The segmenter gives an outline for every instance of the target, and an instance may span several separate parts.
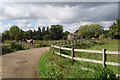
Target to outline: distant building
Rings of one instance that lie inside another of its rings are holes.
[[[70,33],[68,36],[68,40],[75,39],[80,39],[81,34],[74,33]]]

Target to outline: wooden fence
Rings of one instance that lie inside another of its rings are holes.
[[[106,51],[106,49],[103,49],[103,51],[97,50],[91,50],[81,49],[67,48],[64,47],[51,45],[54,49],[55,48],[59,49],[59,52],[55,52],[53,48],[53,53],[54,53],[67,58],[72,59],[72,64],[73,62],[73,60],[77,60],[82,61],[90,62],[102,64],[105,69],[106,65],[120,66],[120,63],[112,62],[106,62],[106,54],[120,54],[120,52],[116,51]],[[98,53],[102,54],[102,61],[90,59],[81,58],[75,57],[75,52],[85,52],[94,53]],[[71,51],[71,55],[73,56],[69,56],[61,53],[61,50],[66,50]]]

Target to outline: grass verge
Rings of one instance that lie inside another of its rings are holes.
[[[59,78],[57,79],[62,78],[94,78],[94,76],[97,70],[96,69],[102,70],[101,69],[102,65],[98,64],[91,63],[79,61],[74,61],[74,62],[73,66],[72,63],[70,59],[64,58],[52,53],[51,50],[50,52],[46,52],[45,54],[41,56],[39,61],[38,64],[38,77],[41,78]],[[116,68],[112,67],[106,66],[111,69],[115,69]],[[117,68],[115,72],[114,70],[114,73],[117,73]],[[81,69],[83,68],[88,68],[86,69]],[[90,69],[92,70],[87,70]]]

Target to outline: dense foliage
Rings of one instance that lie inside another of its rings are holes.
[[[4,55],[4,54],[12,52],[12,49],[8,46],[2,46],[2,55]]]
[[[17,43],[13,42],[13,44],[12,42],[10,46],[2,46],[2,55],[7,54],[5,53],[9,53],[20,50],[24,50],[24,47],[21,45]]]
[[[38,28],[37,32],[34,28],[34,30],[23,31],[21,28],[20,30],[18,26],[12,26],[9,31],[6,31],[1,34],[3,35],[2,38],[3,42],[5,40],[10,40],[10,39],[18,41],[23,39],[24,38],[28,39],[41,40],[54,40],[67,39],[67,35],[70,33],[68,31],[64,32],[63,31],[63,26],[58,24],[59,25],[51,25],[51,26],[50,30],[49,27],[42,27],[42,30],[41,27],[38,27]]]
[[[81,25],[79,29],[74,32],[77,33],[81,33],[83,37],[84,38],[88,39],[94,37],[95,38],[99,38],[103,36],[99,36],[103,34],[104,34],[104,38],[108,38],[107,37],[114,39],[120,39],[120,19],[116,19],[114,23],[113,21],[113,24],[111,26],[107,26],[109,27],[109,30],[104,30],[102,25],[101,27],[99,24],[97,24],[85,25]]]
[[[50,31],[52,40],[57,40],[62,39],[63,33],[63,26],[61,25],[51,25]]]
[[[47,35],[44,36],[44,40],[50,40],[51,38],[51,36],[47,34]]]
[[[100,68],[95,68],[96,70],[93,76],[93,78],[96,78],[96,80],[113,80],[114,79],[115,80],[116,77],[112,70],[111,70],[108,68],[104,68],[98,67]]]
[[[66,40],[67,40],[68,36],[67,38],[68,34],[70,34],[70,32],[66,31],[64,32],[63,33],[63,39]]]
[[[115,23],[114,21],[113,24],[110,26],[109,31],[109,36],[112,38],[116,39],[120,39],[120,19],[116,19]]]
[[[16,43],[12,42],[14,43],[11,43],[10,47],[11,45],[11,49],[24,50],[24,49],[21,44]]]
[[[45,28],[47,27],[42,27],[42,30],[41,27],[38,27],[38,28],[37,32],[34,28],[34,30],[23,31],[22,29],[20,30],[18,26],[13,26],[9,29],[11,30],[5,31],[2,33],[2,41],[13,39],[11,40],[17,40],[17,41],[22,39],[23,38],[29,39],[42,40],[56,40],[65,39],[65,40],[67,39],[67,35],[71,33],[67,31],[63,32],[63,26],[58,24],[56,25],[51,25],[50,30],[49,27]],[[88,39],[95,37],[93,38],[100,38],[98,39],[105,38],[120,39],[120,19],[116,19],[115,23],[114,21],[113,23],[109,28],[109,30],[105,30],[102,28],[104,27],[98,24],[85,25],[81,25],[79,29],[74,32],[77,33],[81,34],[83,38]],[[102,35],[104,34],[104,36],[100,36]]]
[[[23,38],[23,34],[20,32],[16,34],[15,39],[17,41],[24,39]]]
[[[77,33],[78,33],[82,34],[83,38],[84,38],[88,39],[93,37],[98,38],[100,34],[101,35],[103,32],[103,27],[98,24],[92,24],[90,25],[80,25],[82,26],[78,29]]]
[[[6,40],[9,40],[10,37],[9,32],[8,30],[2,33],[2,42]]]
[[[19,31],[20,33],[20,30],[18,26],[12,26],[9,31],[9,35],[13,38],[15,38],[16,35]]]

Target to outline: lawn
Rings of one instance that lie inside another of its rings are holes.
[[[76,46],[72,46],[78,49],[82,49],[93,50],[101,50],[102,52],[103,49],[107,49],[107,51],[118,51],[118,40],[111,40],[105,39],[103,40],[95,40],[95,42],[91,42],[91,40],[88,40],[89,43],[79,44],[81,45],[76,44],[79,46],[74,45]],[[85,58],[89,59],[100,60],[102,61],[102,54],[97,53],[93,53],[81,52],[75,52],[75,57]],[[118,56],[120,56],[120,55],[116,54],[108,54],[106,55],[107,57],[107,61],[110,62],[119,62]],[[60,51],[64,54],[70,55],[72,53],[69,51],[62,50]],[[95,43],[96,42],[98,43]]]
[[[95,78],[95,74],[100,71],[102,71],[102,65],[93,63],[78,61],[74,61],[74,63],[72,66],[72,61],[70,59],[64,58],[52,53],[50,50],[49,52],[47,52],[43,55],[41,56],[39,61],[38,64],[38,77],[41,78]],[[114,68],[114,72],[111,73],[116,73],[118,72],[117,67],[109,66],[111,67],[107,66],[110,70],[111,72],[111,68],[113,71],[113,67]]]
[[[89,47],[91,48],[87,48],[85,49],[96,50],[101,50],[102,52],[103,49],[107,49],[107,51],[118,51],[118,47],[119,43],[118,45],[118,40],[110,40],[107,39],[103,40],[96,41],[101,43],[101,45],[96,45]],[[74,53],[76,54],[76,56],[84,58],[93,59],[98,60],[102,60],[102,54],[95,53],[91,53],[79,52]],[[107,56],[107,61],[110,62],[119,62],[118,58],[120,55],[116,54],[109,54],[105,55]],[[119,39],[119,41],[120,41],[120,40]]]
[[[120,51],[120,49],[117,48],[120,46],[118,46],[120,43],[119,44],[120,40],[113,40],[103,39],[105,40],[101,40],[97,41],[105,44],[101,45],[96,45],[89,48],[87,49],[98,50],[107,49],[109,51]]]

